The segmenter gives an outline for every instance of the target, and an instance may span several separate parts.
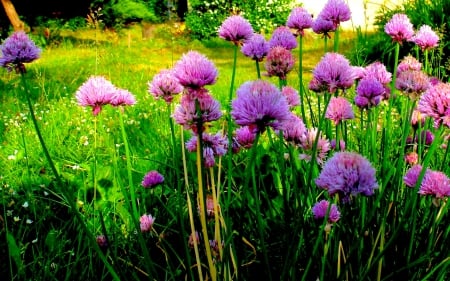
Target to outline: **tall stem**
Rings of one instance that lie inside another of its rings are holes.
[[[301,112],[301,116],[304,123],[306,124],[306,117],[305,108],[304,110],[305,103],[303,95],[304,94],[303,83],[303,36],[299,34],[299,54],[298,52],[299,69],[298,78],[300,99],[301,105],[300,103]]]

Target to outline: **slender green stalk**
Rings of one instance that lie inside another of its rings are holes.
[[[303,81],[303,36],[299,34],[298,39],[299,52],[298,55],[299,66],[298,77],[299,88],[300,100],[301,116],[304,123],[306,124],[306,115],[304,106],[305,106],[304,96]]]
[[[256,58],[255,61],[255,62],[257,74],[257,79],[261,79],[260,67],[259,62]]]
[[[335,31],[334,34],[334,52],[336,53],[338,52],[339,40],[339,33],[340,27],[338,26]]]

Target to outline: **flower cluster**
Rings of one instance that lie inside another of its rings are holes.
[[[315,220],[316,219],[322,219],[326,217],[329,223],[336,223],[340,218],[340,213],[337,206],[335,204],[331,204],[331,207],[329,201],[325,200],[322,200],[318,202],[312,207],[312,212]]]
[[[422,95],[419,100],[418,105],[418,109],[424,116],[433,118],[434,122],[434,126],[437,128],[442,125],[450,128],[450,83],[442,83],[429,87]]]
[[[164,177],[158,172],[154,170],[153,170],[145,174],[145,175],[141,183],[144,188],[151,188],[155,187],[160,184],[164,182]]]
[[[295,35],[300,36],[304,36],[304,30],[312,27],[313,22],[313,18],[312,16],[305,8],[301,7],[296,7],[292,9],[290,14],[286,22],[286,26],[296,31]]]
[[[442,172],[429,169],[425,169],[420,165],[418,164],[411,167],[406,173],[404,177],[404,182],[406,186],[413,188],[417,185],[421,174],[423,173],[423,178],[419,185],[419,189],[418,193],[422,195],[431,195],[438,199],[450,196],[450,178],[446,174]]]
[[[394,42],[401,44],[405,41],[409,40],[413,37],[414,33],[413,25],[407,15],[399,13],[400,14],[394,14],[392,18],[386,23],[385,28],[385,33],[391,37]]]
[[[29,63],[39,58],[41,51],[29,37],[24,31],[15,32],[4,41],[0,48],[2,55],[0,59],[0,66],[7,68],[10,72],[13,68],[19,73],[25,73],[26,71],[24,63]]]

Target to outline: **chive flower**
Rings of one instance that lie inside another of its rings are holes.
[[[0,58],[0,65],[10,71],[13,69],[15,69],[17,73],[25,73],[26,71],[24,63],[29,63],[39,58],[41,51],[35,44],[28,36],[25,32],[21,31],[15,32],[6,39],[0,47],[2,55]]]
[[[422,51],[427,50],[429,50],[438,46],[439,38],[439,36],[432,30],[430,26],[426,25],[422,25],[419,30],[415,33],[410,40],[410,41],[415,43],[416,45],[420,47]]]
[[[213,62],[209,60],[206,56],[196,51],[190,51],[182,55],[181,59],[177,61],[173,69],[173,72],[175,76],[179,81],[182,86],[194,89],[202,88],[207,85],[211,85],[215,83],[217,79],[218,72]]]
[[[294,7],[291,11],[286,22],[286,26],[296,31],[294,34],[298,36],[304,36],[304,30],[312,27],[313,22],[313,18],[312,16],[305,8],[301,7]]]
[[[241,51],[245,56],[250,58],[256,61],[261,61],[266,57],[268,53],[270,48],[268,43],[266,39],[265,39],[263,35],[255,33],[250,39],[244,42],[241,48]]]
[[[312,212],[315,220],[324,219],[326,216],[329,208],[328,221],[330,223],[336,223],[340,218],[340,213],[336,204],[332,204],[329,207],[330,203],[330,202],[326,200],[322,200],[320,201],[315,203],[313,207],[312,208]]]
[[[398,13],[399,14],[394,14],[392,18],[387,22],[384,29],[387,34],[391,37],[393,41],[402,44],[403,41],[407,41],[411,39],[414,34],[413,26],[408,16],[404,14]]]
[[[442,82],[434,86],[429,87],[422,95],[420,98],[417,106],[419,111],[426,117],[430,117],[434,119],[434,127],[437,128],[441,125],[448,126],[446,127],[450,128],[450,84]]]
[[[111,103],[118,89],[108,80],[102,76],[92,76],[79,87],[75,95],[79,105],[84,107],[88,106],[92,107],[92,112],[94,116],[98,115],[104,106]]]
[[[162,98],[169,105],[173,100],[174,96],[182,92],[183,91],[183,87],[175,76],[172,70],[165,69],[161,71],[153,77],[152,81],[148,83],[148,92],[153,95],[157,99]]]
[[[145,175],[141,183],[144,188],[152,188],[163,183],[164,181],[164,177],[158,171],[154,170],[152,170],[145,174]]]
[[[253,29],[251,25],[248,20],[239,15],[232,15],[223,21],[218,31],[219,37],[232,42],[237,45],[242,45],[242,43],[250,39],[253,34]]]
[[[272,48],[280,46],[283,47],[288,50],[291,50],[297,47],[298,43],[295,37],[287,26],[279,26],[274,30],[270,39],[269,40],[269,47]]]

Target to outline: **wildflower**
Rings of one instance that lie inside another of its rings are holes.
[[[419,135],[416,136],[415,141],[417,143],[421,142],[428,146],[431,145],[434,139],[434,136],[430,130],[424,130],[426,131],[422,131]]]
[[[434,127],[437,128],[442,124],[450,128],[450,84],[446,83],[440,83],[436,85],[428,88],[423,94],[420,98],[417,106],[419,111],[425,116],[430,117],[434,119]]]
[[[236,129],[235,134],[235,138],[237,142],[240,146],[245,148],[249,148],[253,145],[256,135],[248,126],[243,126]]]
[[[107,248],[108,244],[107,239],[105,235],[99,235],[96,237],[96,241],[98,245],[101,249],[103,249]]]
[[[117,88],[109,81],[105,78],[101,76],[92,76],[79,87],[76,93],[76,98],[80,106],[88,106],[92,107],[92,111],[94,116],[98,115],[104,105],[110,104],[117,90]]]
[[[296,106],[300,104],[300,98],[297,90],[290,86],[283,86],[281,92],[286,98],[286,101],[287,99],[289,105],[291,108]]]
[[[296,7],[291,10],[285,25],[292,29],[296,30],[296,35],[304,36],[304,29],[307,29],[312,27],[313,22],[313,18],[311,14],[307,12],[306,8],[300,7]]]
[[[351,13],[350,9],[347,4],[342,0],[328,0],[327,2],[320,13],[318,17],[319,17],[332,22],[335,28],[337,28],[340,24],[342,22],[350,20],[351,17]]]
[[[215,83],[218,75],[218,71],[214,65],[206,56],[195,51],[190,51],[185,53],[179,61],[177,61],[174,67],[173,72],[175,76],[179,81],[182,86],[195,89],[201,88],[207,85],[211,85]]]
[[[29,206],[29,205],[28,201],[25,201],[22,205],[23,208],[28,208]]]
[[[399,75],[403,72],[408,71],[421,71],[422,67],[422,64],[414,57],[410,55],[406,56],[400,61],[400,62],[397,67],[397,75]]]
[[[314,145],[318,131],[317,127],[307,130],[306,134],[302,135],[300,141],[300,147],[303,149],[304,153],[300,154],[299,157],[302,160],[311,161]],[[330,149],[330,142],[324,137],[320,134],[317,142],[316,151],[316,160],[319,165],[323,165],[325,159]]]
[[[302,139],[307,132],[307,130],[303,121],[303,120],[293,113],[292,113],[290,118],[285,122],[283,132],[283,136],[286,141],[295,143],[296,144],[300,144]]]
[[[399,90],[406,94],[412,99],[417,99],[430,85],[428,76],[422,71],[412,70],[414,71],[404,71],[399,74],[395,82],[395,87]]]
[[[324,38],[326,35],[326,37],[330,38],[332,37],[328,34],[331,32],[334,32],[336,29],[336,27],[332,21],[330,20],[325,19],[321,17],[319,17],[313,21],[312,28],[313,32],[317,34],[323,34]]]
[[[296,39],[288,27],[284,26],[278,26],[273,32],[271,37],[269,41],[269,47],[271,48],[278,47],[282,47],[286,49],[287,50],[291,50],[297,47],[298,44]]]
[[[171,70],[162,70],[157,74],[153,77],[152,81],[148,83],[148,89],[149,93],[153,95],[156,99],[160,98],[164,99],[167,104],[171,103],[175,95],[179,94],[183,91],[183,87],[175,76]]]
[[[208,168],[215,166],[215,156],[222,156],[226,154],[228,146],[228,139],[219,132],[214,135],[207,133],[202,133],[202,142],[204,165]],[[197,150],[198,144],[198,137],[194,135],[191,139],[186,142],[186,147],[188,151],[193,152]]]
[[[259,34],[253,34],[251,38],[245,42],[244,43],[241,48],[241,52],[246,56],[254,60],[258,61],[262,61],[264,57],[266,57],[268,53],[270,48],[268,43],[265,39],[263,35]]]
[[[346,99],[342,97],[331,97],[330,101],[325,114],[325,118],[332,120],[335,124],[336,125],[338,125],[341,121],[350,119],[354,119],[354,113],[351,105],[349,101]]]
[[[387,22],[384,29],[387,34],[392,38],[394,42],[398,42],[400,45],[404,41],[410,40],[414,34],[413,26],[409,19],[407,15],[403,14],[394,14],[392,18]]]
[[[213,218],[215,213],[214,208],[214,203],[213,198],[209,193],[206,197],[206,214],[209,218]],[[200,206],[197,206],[198,210],[199,214],[200,212]]]
[[[253,29],[251,25],[248,20],[239,15],[233,15],[225,19],[219,28],[218,33],[220,37],[228,41],[230,41],[237,45],[240,45],[251,37],[253,33]]]
[[[359,80],[366,76],[366,71],[364,67],[360,66],[351,66],[353,73],[354,78],[355,76],[355,80]]]
[[[423,179],[418,193],[422,195],[431,195],[436,196],[434,197],[438,199],[450,196],[450,180],[448,176],[444,173],[439,171],[430,170],[425,173],[425,175]]]
[[[375,190],[378,186],[375,176],[375,170],[369,161],[361,155],[353,152],[336,152],[325,164],[319,176],[315,181],[317,186],[328,191],[329,195],[339,194],[344,202],[350,201],[350,196],[355,196],[360,193],[367,196],[373,195]]]
[[[315,80],[312,84],[317,83],[316,87],[312,87],[310,82],[310,89],[314,90],[318,89],[327,89],[329,93],[335,93],[338,88],[344,90],[349,88],[353,85],[355,78],[352,67],[351,67],[349,62],[343,55],[336,53],[326,53],[315,67],[313,70],[313,80]]]
[[[200,93],[195,96],[187,95],[183,95],[181,99],[181,103],[176,107],[174,112],[172,116],[176,122],[176,123],[182,125],[186,129],[192,129],[195,133],[199,129],[196,127],[200,124],[204,125],[205,124],[212,121],[218,120],[222,115],[220,108],[220,104],[217,100],[213,99],[211,95],[205,90],[205,92]]]
[[[370,77],[374,78],[384,85],[391,83],[392,79],[392,73],[388,72],[385,65],[378,61],[376,61],[366,66],[365,71],[365,76],[363,77]]]
[[[294,66],[295,61],[294,57],[290,51],[281,46],[278,46],[271,48],[268,54],[266,59],[265,68],[269,77],[276,76],[284,80],[287,78],[287,74],[291,71]]]
[[[439,36],[432,30],[430,26],[426,25],[422,25],[413,37],[409,40],[413,42],[422,49],[422,51],[431,49],[438,46]]]
[[[151,188],[156,186],[164,182],[164,177],[158,172],[154,170],[150,171],[146,174],[145,175],[141,183],[144,188]]]
[[[363,78],[358,84],[356,91],[357,95],[355,97],[355,103],[359,108],[364,109],[368,109],[378,105],[382,99],[382,95],[386,92],[384,87],[378,80],[374,78],[369,77],[367,78]]]
[[[281,129],[284,122],[290,118],[290,114],[288,102],[275,85],[263,80],[247,81],[239,87],[237,91],[237,96],[232,102],[232,108],[231,115],[237,124],[241,126],[248,126],[252,131],[262,133],[269,126],[276,130]]]
[[[189,235],[188,244],[190,248],[194,248],[195,243],[196,244],[198,245],[200,241],[200,237],[198,231],[195,231],[195,233],[192,233]]]
[[[0,48],[2,55],[0,59],[0,65],[10,71],[14,69],[19,73],[25,73],[26,71],[24,63],[29,63],[39,58],[41,51],[29,37],[24,31],[19,31],[15,32],[4,41]]]
[[[405,155],[405,161],[407,164],[412,166],[417,164],[418,162],[418,154],[415,152],[411,152]]]
[[[155,220],[153,216],[149,214],[145,214],[140,217],[140,224],[141,232],[149,232],[152,230],[152,226],[153,226]]]
[[[33,222],[33,220],[29,219],[27,219],[26,222],[26,224],[32,224]]]
[[[341,139],[339,142],[339,150],[341,151],[345,151],[346,144],[345,141]],[[332,150],[336,150],[337,148],[336,143],[337,145],[336,139],[332,139],[330,142],[330,145]]]
[[[132,105],[136,104],[136,99],[134,95],[127,90],[123,89],[117,89],[110,102],[111,105],[114,106],[128,105]]]
[[[313,207],[312,208],[312,212],[315,220],[326,218],[327,214],[329,208],[328,221],[328,222],[332,223],[336,223],[340,218],[340,213],[336,205],[332,203],[330,208],[329,204],[330,205],[329,201],[325,200],[318,201],[320,202],[315,203]]]

